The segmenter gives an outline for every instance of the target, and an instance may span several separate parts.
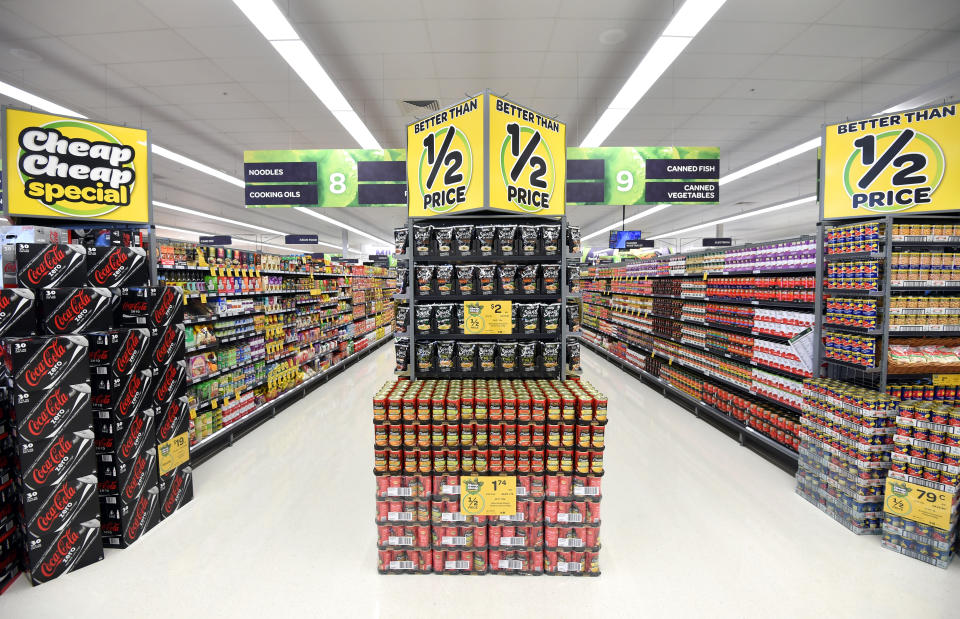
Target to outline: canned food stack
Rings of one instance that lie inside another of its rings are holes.
[[[393,381],[383,386],[374,398],[375,454],[379,564],[380,573],[417,573],[600,574],[597,560],[600,488],[607,400],[587,383],[574,380],[463,380]],[[460,511],[461,475],[516,476],[516,513],[501,515],[470,515]]]
[[[884,484],[890,464],[890,454],[893,449],[893,423],[897,413],[897,400],[890,396],[831,379],[806,379],[803,386],[803,400],[800,430],[799,468],[797,474],[797,492],[853,532],[859,534],[879,534],[883,513]]]
[[[945,569],[953,558],[954,544],[957,537],[958,507],[960,503],[960,409],[937,402],[917,401],[905,401],[900,403],[888,482],[884,516],[882,545],[886,548]],[[939,518],[932,518],[932,505],[939,507]]]

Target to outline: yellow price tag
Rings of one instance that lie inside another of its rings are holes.
[[[235,392],[235,398],[236,400],[240,400],[241,396],[241,389],[236,389]]]
[[[217,274],[216,268],[212,266],[211,266],[209,270],[210,270],[210,275],[212,276],[216,276]]]
[[[462,476],[461,481],[461,498],[460,511],[465,514],[472,515],[513,515],[517,513],[516,492],[516,477],[512,476],[503,477],[493,476]]]
[[[184,295],[183,298],[183,305],[188,305],[189,301],[189,297],[188,295]]]
[[[310,295],[312,296],[316,296],[320,295],[322,291],[318,289],[311,289],[310,291]]]
[[[489,334],[512,334],[512,301],[466,301],[464,305],[464,314],[465,320],[464,333],[472,335]]]
[[[217,409],[218,407],[218,401],[216,398],[211,400],[211,409]]]
[[[703,274],[703,281],[706,281],[707,279],[708,274],[709,273],[705,272]]]
[[[932,382],[934,386],[960,386],[960,374],[934,374]]]
[[[254,272],[256,273],[256,277],[261,277],[261,273],[259,269],[258,269]]]
[[[205,293],[201,293],[200,295],[200,299],[201,303],[207,303],[207,296]]]
[[[190,418],[191,420],[195,420],[197,415],[197,412],[196,408],[192,408],[189,410]]]
[[[171,471],[177,467],[189,461],[190,454],[188,433],[185,432],[172,438],[165,442],[159,444],[157,450],[159,474],[163,475]]]
[[[943,492],[915,484],[888,477],[886,481],[884,507],[885,511],[908,519],[918,523],[935,527],[946,530],[950,527],[952,505],[957,497],[955,492]]]

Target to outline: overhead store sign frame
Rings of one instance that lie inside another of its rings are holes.
[[[152,220],[150,138],[147,130],[80,118],[50,114],[5,106],[0,111],[3,151],[2,179],[4,212],[7,216],[118,223],[149,224]]]
[[[407,157],[406,174],[409,191],[408,216],[425,217],[484,212],[518,215],[563,216],[565,203],[566,165],[565,124],[531,109],[485,91],[407,125]]]
[[[889,215],[908,215],[960,210],[960,174],[947,175],[947,170],[960,165],[960,120],[958,104],[954,102],[824,126],[824,151],[820,164],[820,190],[821,219],[835,219]]]

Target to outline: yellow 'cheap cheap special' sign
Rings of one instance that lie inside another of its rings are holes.
[[[947,104],[825,126],[822,209],[824,218],[863,217],[875,214],[917,213],[960,209],[960,174],[946,174],[950,168],[960,166],[960,119],[957,115],[957,104]]]
[[[473,335],[512,334],[512,301],[465,301],[464,306],[464,334]]]
[[[462,514],[473,515],[513,515],[517,513],[516,498],[516,477],[512,476],[505,477],[489,476],[462,476],[461,481],[460,495],[461,501],[460,510]]]
[[[888,477],[886,481],[884,508],[886,512],[923,524],[943,529],[949,529],[953,505],[956,499],[956,493],[949,493],[936,490],[901,480]]]
[[[34,217],[52,217],[111,222],[149,223],[148,135],[146,130],[60,116],[8,108],[5,110],[4,203],[7,214]]]
[[[534,215],[563,215],[565,203],[566,166],[565,124],[525,107],[490,94],[489,101],[489,164],[490,170],[489,205],[492,209]]]
[[[482,208],[484,204],[484,164],[483,153],[485,96],[481,94],[454,105],[407,126],[407,158],[408,216],[415,217],[445,215]]]

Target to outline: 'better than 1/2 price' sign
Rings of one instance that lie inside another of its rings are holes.
[[[952,507],[956,494],[936,490],[908,482],[887,477],[885,495],[885,511],[892,514],[923,524],[946,530],[950,527]]]
[[[479,335],[508,334],[512,333],[512,301],[466,301],[464,305],[464,333],[468,335]]]
[[[479,515],[500,516],[513,515],[517,513],[516,496],[516,477],[476,476],[472,477],[464,476],[461,480],[460,496],[461,500],[460,509],[461,513],[469,515]]]

